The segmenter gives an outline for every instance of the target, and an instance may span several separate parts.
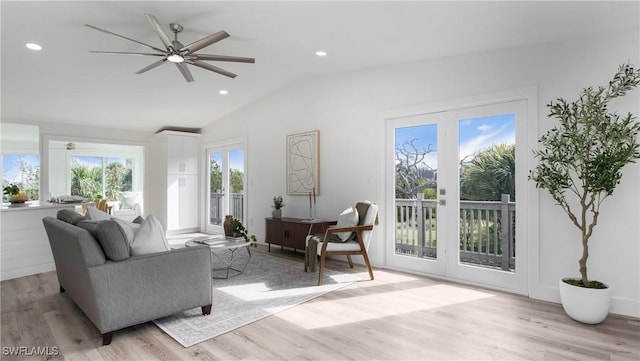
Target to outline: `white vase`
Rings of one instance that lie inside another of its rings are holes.
[[[274,209],[272,212],[272,218],[274,218],[278,219],[282,217],[282,209]]]
[[[598,289],[575,286],[565,283],[564,280],[569,278],[564,278],[559,280],[559,288],[562,305],[568,316],[577,321],[588,324],[598,324],[605,320],[608,314],[611,301],[611,286],[604,289]]]

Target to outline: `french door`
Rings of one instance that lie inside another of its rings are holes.
[[[526,100],[515,100],[459,109],[410,115],[387,119],[388,209],[393,218],[388,225],[389,232],[386,262],[389,267],[432,275],[524,293],[527,289],[527,273],[526,256],[527,242],[526,227],[520,227],[526,220],[526,191],[527,175],[525,161],[527,149],[526,134]]]
[[[205,230],[209,233],[223,233],[222,226],[226,215],[231,215],[235,218],[245,223],[246,211],[246,203],[245,150],[244,144],[239,143],[229,145],[206,148],[207,174],[206,224]]]

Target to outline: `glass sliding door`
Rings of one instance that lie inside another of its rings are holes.
[[[207,175],[208,179],[207,196],[207,221],[206,232],[218,233],[222,232],[222,225],[226,215],[231,215],[235,218],[241,220],[244,224],[246,215],[245,208],[246,201],[245,192],[246,177],[245,176],[245,153],[244,144],[236,144],[232,145],[216,147],[207,149]]]

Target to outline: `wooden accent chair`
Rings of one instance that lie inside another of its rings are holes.
[[[108,207],[107,200],[105,199],[100,199],[96,205],[96,208],[104,212],[109,213],[108,211]]]
[[[317,242],[317,255],[320,257],[318,285],[322,285],[326,256],[342,255],[346,256],[351,268],[353,268],[352,255],[361,255],[367,267],[371,280],[375,279],[373,273],[368,256],[367,251],[371,242],[374,226],[378,224],[378,205],[370,202],[358,202],[355,207],[358,212],[358,223],[354,226],[341,227],[340,224],[332,226],[327,229],[321,242]],[[343,232],[353,232],[352,236],[346,241],[337,241],[336,234]],[[309,260],[308,255],[314,253],[307,250],[307,255],[305,258],[305,273],[309,267]],[[308,246],[311,238],[316,236],[307,236],[307,242]]]

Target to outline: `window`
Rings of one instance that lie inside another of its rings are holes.
[[[38,126],[10,123],[0,123],[0,141],[2,157],[0,158],[2,162],[2,185],[3,187],[13,183],[19,186],[20,190],[25,193],[33,200],[40,200],[40,168],[39,139],[40,135]]]
[[[133,160],[124,158],[112,158],[92,156],[71,156],[71,195],[78,195],[87,198],[95,198],[99,195],[101,197],[112,200],[118,200],[121,192],[132,191]]]
[[[40,168],[40,158],[38,154],[2,154],[2,187],[6,186],[12,183],[18,185],[21,191],[27,194],[31,200],[39,200]]]
[[[48,180],[47,191],[51,195],[74,195],[89,198],[95,198],[99,196],[109,201],[119,201],[122,192],[138,192],[142,194],[144,190],[144,146],[83,141],[70,141],[69,139],[51,140],[45,137],[48,145]]]

